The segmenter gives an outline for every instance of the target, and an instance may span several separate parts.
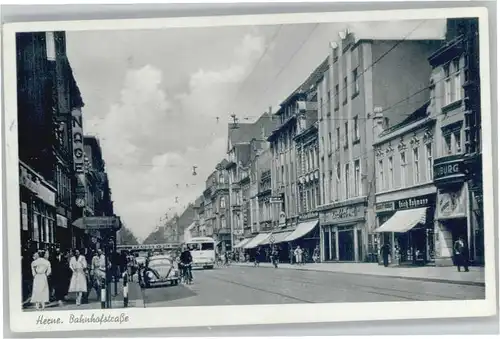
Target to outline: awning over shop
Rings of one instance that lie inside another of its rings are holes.
[[[246,244],[254,238],[247,238],[242,240],[239,243],[234,246],[234,248],[241,248]]]
[[[258,246],[264,240],[271,235],[269,234],[271,233],[260,233],[250,240],[244,247],[246,249],[252,249]]]
[[[315,221],[304,222],[299,224],[295,230],[288,236],[283,240],[287,242],[296,240],[302,237],[311,231],[317,226],[318,222],[318,220],[313,220]]]
[[[427,208],[417,208],[419,209],[414,209],[397,211],[394,215],[375,231],[379,233],[386,232],[404,233],[410,230],[419,224],[425,224],[426,220],[426,212]]]
[[[293,232],[291,231],[282,231],[284,232],[280,232],[272,233],[270,236],[260,243],[260,245],[267,245],[272,243],[275,244],[284,242],[287,237]]]

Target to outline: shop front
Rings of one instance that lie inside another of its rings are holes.
[[[51,185],[40,175],[31,169],[31,168],[20,161],[20,206],[21,228],[21,239],[22,247],[29,252],[33,252],[40,249],[46,249],[55,246],[56,238],[56,189]]]
[[[388,244],[390,251],[389,253],[391,265],[424,265],[435,262],[434,226],[434,218],[436,199],[436,193],[417,196],[412,196],[393,201],[376,202],[375,209],[377,217],[378,227],[375,232],[379,234],[379,249]],[[383,264],[383,256],[379,254],[379,264]],[[409,196],[412,191],[408,191]]]
[[[441,189],[438,192],[438,197],[435,229],[436,235],[436,247],[437,255],[436,264],[440,266],[449,266],[453,265],[453,243],[461,237],[468,246],[470,253],[474,253],[471,230],[467,213],[467,202],[466,204],[467,188],[465,184],[460,187]]]
[[[308,212],[310,213],[305,213],[299,216],[299,222],[296,228],[294,228],[292,232],[284,238],[283,243],[287,243],[288,257],[290,257],[293,250],[299,246],[303,251],[303,257],[306,262],[311,262],[315,248],[320,245],[319,215],[319,212]],[[286,246],[281,246],[283,247],[281,252],[285,252],[284,250]]]
[[[436,254],[436,265],[441,266],[449,266],[453,265],[453,246],[455,241],[462,238],[468,247],[470,255],[469,259],[473,261],[477,241],[476,236],[478,232],[476,232],[480,226],[476,219],[471,217],[471,211],[469,201],[469,191],[467,182],[465,180],[465,169],[462,155],[454,155],[436,159],[434,166],[434,183],[438,189],[436,209],[436,220],[434,224],[435,230]]]
[[[365,217],[366,207],[364,203],[360,204],[335,208],[320,212],[319,218],[321,230],[321,261],[346,261],[356,262],[364,260],[363,240],[365,236]]]

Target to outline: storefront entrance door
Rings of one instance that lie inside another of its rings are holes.
[[[352,228],[340,229],[340,226],[338,231],[339,255],[339,261],[355,261],[354,246],[354,230]]]

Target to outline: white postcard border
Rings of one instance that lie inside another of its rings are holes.
[[[489,316],[496,313],[495,254],[495,245],[493,197],[491,115],[489,40],[488,13],[486,8],[461,8],[393,10],[358,12],[311,13],[178,18],[101,20],[20,23],[6,24],[3,31],[4,67],[5,130],[6,144],[5,148],[7,207],[7,224],[10,318],[11,332],[36,332],[105,329],[121,329],[264,324],[411,319]],[[377,303],[346,303],[271,305],[146,308],[137,308],[102,310],[27,312],[22,311],[21,284],[21,268],[19,262],[21,252],[19,244],[20,232],[18,157],[15,33],[23,31],[113,30],[154,29],[180,27],[202,27],[312,23],[371,21],[434,19],[441,19],[449,17],[479,17],[480,43],[480,66],[481,88],[483,163],[484,207],[485,240],[485,268],[486,300],[462,301],[389,302]],[[101,319],[102,315],[115,317],[118,322],[70,323],[71,313],[76,317],[94,315],[94,319]],[[62,320],[63,324],[36,325],[40,316]]]

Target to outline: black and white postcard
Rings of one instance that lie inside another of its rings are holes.
[[[5,25],[3,35],[7,193],[9,300],[11,331],[18,332],[323,322],[366,320],[486,316],[496,314],[490,76],[487,11],[481,8],[444,9],[119,20],[17,23]]]

